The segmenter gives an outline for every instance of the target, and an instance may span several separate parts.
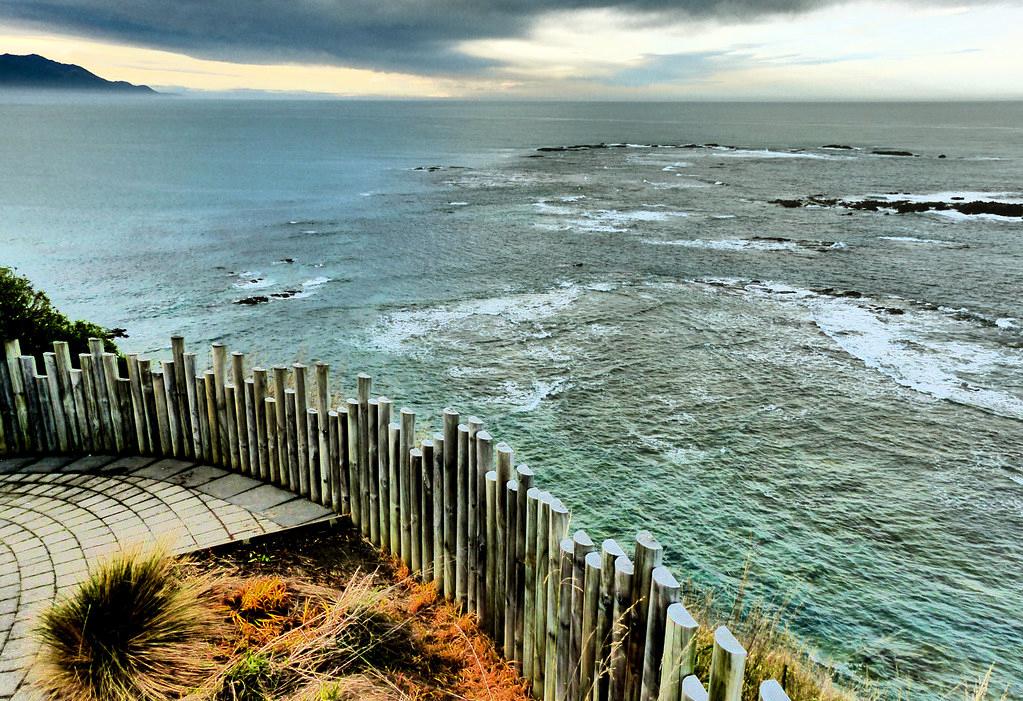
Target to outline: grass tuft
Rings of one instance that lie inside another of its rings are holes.
[[[94,568],[89,577],[67,598],[42,613],[39,628],[41,647],[40,662],[36,669],[36,685],[52,699],[74,698],[83,701],[154,701],[183,696],[200,683],[210,671],[208,645],[204,641],[205,628],[212,620],[209,607],[202,601],[203,589],[199,580],[182,581],[176,574],[176,562],[164,551],[131,551],[118,554]]]

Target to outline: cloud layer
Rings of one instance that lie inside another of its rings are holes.
[[[840,0],[582,0],[287,0],[48,0],[18,0],[0,3],[0,21],[137,45],[166,49],[198,57],[255,63],[316,63],[408,72],[430,75],[477,73],[498,62],[458,50],[461,42],[523,36],[537,21],[549,15],[564,16],[565,11],[613,8],[623,21],[654,26],[662,22],[715,19],[726,22],[787,13],[797,14],[836,3]],[[926,4],[943,4],[946,0],[931,0]]]

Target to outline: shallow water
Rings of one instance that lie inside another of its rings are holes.
[[[129,331],[122,348],[162,355],[175,331],[197,344],[220,339],[268,364],[321,357],[345,378],[370,370],[380,391],[418,410],[432,427],[445,404],[483,416],[595,535],[625,538],[642,526],[655,531],[680,576],[732,592],[752,550],[751,588],[758,596],[791,603],[792,629],[844,673],[912,682],[914,693],[937,697],[996,663],[996,683],[1023,694],[1023,547],[1018,539],[1023,523],[1023,221],[778,207],[775,198],[935,195],[927,198],[1023,198],[1023,105],[676,105],[210,102],[169,99],[115,104],[11,101],[0,104],[0,237],[3,263],[17,265],[69,312]],[[537,153],[535,147],[600,142],[628,142],[636,147]],[[251,308],[231,303],[244,296],[288,294]],[[735,148],[639,148],[654,144],[728,144]],[[873,155],[876,148],[909,149],[917,158]]]

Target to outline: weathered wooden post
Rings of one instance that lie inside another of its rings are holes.
[[[542,492],[538,487],[530,487],[526,492],[526,497],[524,537],[525,547],[523,558],[521,589],[522,593],[522,619],[523,623],[522,636],[522,677],[531,683],[534,678],[534,657],[536,648],[535,633],[536,614],[535,605],[536,601],[537,553],[537,532]]]
[[[410,479],[408,492],[409,508],[409,520],[408,527],[410,547],[410,568],[412,572],[422,574],[422,543],[421,539],[422,517],[421,510],[422,488],[422,471],[423,455],[421,449],[413,447],[410,451],[410,460],[409,471]]]
[[[251,462],[249,458],[249,410],[246,406],[246,354],[235,352],[231,354],[231,383],[234,387],[234,417],[237,424],[236,431],[238,435],[238,464],[235,469],[243,475],[252,474]]]
[[[762,681],[760,686],[758,695],[759,701],[790,701],[788,696],[779,682],[773,679]]]
[[[342,502],[341,481],[340,428],[339,414],[337,410],[329,410],[328,414],[329,490],[329,505],[333,512],[340,515],[344,513]]]
[[[352,452],[351,443],[353,439],[351,432],[352,423],[349,404],[345,401],[338,409],[339,442],[338,446],[339,460],[340,464],[338,470],[339,477],[341,484],[341,491],[342,513],[347,513],[351,516],[355,508],[354,495],[354,487],[352,480],[351,456]]]
[[[574,553],[572,577],[571,600],[572,619],[571,624],[571,666],[573,670],[573,676],[570,682],[570,699],[581,699],[580,679],[581,663],[583,644],[583,622],[585,606],[585,585],[586,561],[587,555],[594,551],[594,543],[585,531],[578,530],[572,535]]]
[[[279,465],[279,477],[280,481],[276,483],[280,486],[290,487],[290,472],[288,466],[288,456],[290,452],[286,443],[287,438],[286,427],[287,420],[286,415],[286,402],[285,395],[287,384],[287,368],[282,366],[273,366],[273,377],[274,395],[276,399],[275,408],[276,433],[278,443],[277,450]]]
[[[614,539],[605,539],[601,546],[601,572],[595,634],[595,650],[596,660],[594,701],[607,701],[609,685],[611,630],[613,620],[615,561],[625,553]]]
[[[390,522],[391,500],[390,461],[391,457],[389,433],[389,426],[391,422],[391,413],[392,401],[386,397],[380,397],[377,401],[377,447],[378,497],[379,505],[378,524],[381,546],[390,550],[391,542]]]
[[[184,457],[189,458],[195,458],[194,442],[192,440],[192,418],[188,399],[189,395],[187,378],[188,374],[185,359],[185,339],[180,335],[171,335],[172,356],[174,364],[174,373],[175,395],[177,399],[177,424],[181,434],[180,438]]]
[[[552,497],[549,492],[541,491],[538,502],[535,549],[535,559],[536,567],[532,585],[534,590],[533,645],[532,686],[533,698],[543,699],[545,691],[547,669],[546,662],[547,616],[547,597],[550,529],[551,525],[550,511]]]
[[[91,368],[93,390],[97,405],[97,412],[101,429],[102,445],[104,450],[114,450],[110,413],[110,399],[107,393],[103,361],[104,345],[103,340],[96,338],[89,338],[88,343],[91,359]],[[30,389],[26,384],[26,392]]]
[[[433,537],[431,531],[433,527],[433,508],[434,488],[433,481],[434,445],[431,439],[424,439],[421,443],[420,448],[422,455],[419,476],[419,511],[420,519],[418,535],[420,542],[420,551],[423,582],[433,581]]]
[[[627,701],[638,701],[641,692],[642,682],[644,648],[648,610],[648,598],[653,570],[660,565],[663,557],[663,548],[648,531],[641,531],[636,535],[632,600],[632,610],[629,629],[629,666],[626,693]]]
[[[443,510],[444,516],[443,539],[443,571],[442,584],[444,597],[450,601],[454,600],[456,592],[456,581],[455,566],[457,549],[458,449],[458,432],[459,414],[450,408],[446,408],[443,413],[444,426],[443,473]]]
[[[660,566],[651,571],[651,585],[648,595],[648,614],[645,635],[643,669],[641,684],[641,701],[657,701],[661,675],[661,662],[663,658],[667,611],[670,605],[678,601],[680,588],[679,583],[666,567]]]
[[[401,425],[397,422],[390,422],[388,426],[388,469],[389,491],[388,527],[389,535],[389,550],[392,555],[401,557],[401,527],[400,508],[402,487],[400,477],[401,449]]]
[[[415,421],[415,413],[410,409],[402,408],[400,412],[401,423],[400,444],[400,511],[401,533],[401,556],[406,565],[413,570],[413,535],[411,526],[413,489],[411,466],[411,451],[414,445]]]
[[[362,517],[360,527],[363,534],[367,538],[371,537],[372,523],[378,519],[378,515],[372,511],[371,496],[375,488],[370,473],[369,462],[370,448],[369,403],[372,386],[372,379],[368,374],[360,373],[357,377],[358,423],[358,467],[362,492],[360,498]]]
[[[563,538],[559,544],[559,583],[557,624],[557,632],[554,642],[556,653],[556,659],[554,667],[555,685],[554,698],[558,701],[577,701],[577,696],[572,694],[573,681],[578,682],[578,668],[572,659],[572,601],[574,552],[575,546],[573,538]],[[551,645],[550,639],[547,645]]]
[[[103,375],[110,419],[110,434],[113,440],[112,447],[115,452],[121,454],[125,453],[126,443],[123,428],[123,423],[117,398],[117,382],[119,378],[116,353],[103,353],[101,359],[103,370]],[[174,378],[172,369],[169,380],[172,387]],[[177,427],[177,414],[172,425]]]
[[[496,615],[498,632],[498,641],[502,640],[506,612],[509,602],[507,592],[509,587],[514,590],[513,576],[514,546],[514,514],[509,514],[509,501],[505,492],[507,483],[515,479],[513,465],[513,452],[505,442],[500,442],[495,445],[496,469],[498,480],[498,498],[496,519],[498,531],[497,549],[493,555],[498,558],[496,588],[493,594],[497,607]],[[507,659],[514,659],[513,618],[509,641],[510,647],[504,652]],[[511,511],[515,511],[515,504],[511,501]]]
[[[320,458],[318,471],[320,482],[321,505],[330,507],[332,503],[330,480],[331,465],[330,440],[330,428],[329,365],[323,362],[317,362],[315,366],[316,376],[316,406],[319,418],[318,430],[319,452]]]
[[[210,434],[210,455],[211,463],[215,465],[223,465],[222,447],[219,435],[219,420],[217,404],[217,391],[214,371],[211,369],[204,372],[204,388],[207,413],[207,423]],[[149,406],[150,398],[148,391],[149,384],[147,381],[149,360],[140,360],[140,369],[147,406]],[[151,437],[157,434],[154,414],[150,416],[148,422]],[[156,454],[156,443],[154,442],[154,454]],[[283,407],[283,395],[281,395],[281,402]]]
[[[681,687],[681,701],[708,701],[708,695],[699,679],[694,675],[689,675],[683,679]]]
[[[534,481],[534,471],[525,464],[518,466],[515,471],[516,479],[519,487],[514,505],[516,512],[514,527],[514,549],[513,554],[514,576],[508,578],[513,585],[511,601],[514,612],[514,653],[516,659],[524,662],[525,632],[524,607],[525,573],[525,563],[527,543],[527,513],[528,491],[532,488]]]
[[[258,475],[262,481],[272,481],[272,471],[270,465],[270,449],[267,428],[266,404],[268,375],[266,368],[257,367],[253,369],[253,385],[254,397],[257,445]]]
[[[694,672],[695,660],[695,635],[699,625],[680,602],[674,602],[668,608],[666,614],[663,650],[661,665],[661,673],[658,696],[658,701],[679,701],[681,694],[682,680]]]
[[[485,504],[481,503],[485,496],[481,493],[480,478],[489,468],[480,473],[477,467],[478,452],[476,445],[476,436],[483,428],[483,421],[471,415],[467,421],[468,430],[467,465],[466,481],[468,498],[467,505],[467,533],[466,537],[467,549],[467,602],[469,611],[478,611],[477,592],[482,565],[479,561],[481,534],[480,530],[481,524],[480,517],[485,508]]]
[[[634,574],[634,564],[625,554],[614,559],[614,602],[611,626],[610,661],[610,675],[608,687],[608,700],[613,701],[625,701],[628,676],[628,649],[632,611],[634,604],[632,598]]]
[[[250,476],[257,478],[260,476],[258,446],[258,434],[255,401],[255,383],[253,378],[245,378],[243,382],[244,402],[246,417],[248,467]]]
[[[499,539],[497,552],[492,554],[498,558],[498,568],[503,578],[502,586],[494,592],[495,606],[502,612],[498,619],[498,641],[503,640],[503,654],[508,661],[521,661],[520,657],[516,656],[515,643],[515,622],[516,614],[513,601],[515,586],[514,578],[515,566],[515,536],[519,487],[518,481],[513,478],[505,484],[504,497],[504,516],[506,520],[503,541],[499,530]],[[500,473],[498,469],[498,478],[500,481]]]
[[[92,440],[90,431],[88,411],[85,393],[85,386],[82,369],[70,369],[69,374],[69,380],[74,403],[78,433],[81,449],[92,451]],[[14,416],[15,422],[18,417]],[[19,436],[19,446],[21,440]]]
[[[237,403],[237,396],[238,390],[233,384],[227,383],[224,388],[225,396],[225,405],[227,416],[227,431],[229,444],[230,466],[233,471],[241,473],[241,449],[238,432]],[[296,418],[304,427],[305,421],[304,414]],[[174,434],[172,426],[172,441]],[[165,368],[165,377],[167,371]]]
[[[443,596],[445,560],[444,549],[445,507],[444,498],[444,462],[445,442],[443,433],[438,432],[433,434],[432,484],[433,492],[433,500],[431,512],[433,520],[430,536],[432,540],[431,552],[433,556],[432,571],[433,580],[437,582],[437,590],[439,595]],[[432,466],[424,465],[424,469],[430,470]]]
[[[43,357],[45,375],[56,434],[57,449],[64,453],[68,452],[70,445],[70,437],[67,418],[66,419],[61,393],[61,383],[58,372],[55,352],[44,352]]]
[[[375,398],[368,398],[366,406],[366,437],[368,446],[367,453],[367,465],[366,469],[368,498],[368,539],[377,547],[381,546],[379,476],[378,471],[379,459],[377,442],[378,434],[377,422],[379,411],[379,401]]]
[[[173,453],[172,438],[170,430],[165,372],[162,366],[160,370],[155,370],[151,372],[153,392],[154,393],[159,434],[160,455],[164,457],[171,457]]]
[[[184,353],[183,358],[184,365],[186,401],[188,413],[189,438],[191,449],[190,455],[197,461],[209,461],[204,452],[204,447],[202,433],[202,420],[200,416],[200,402],[196,380],[197,376],[197,357],[195,353]],[[132,376],[131,368],[132,364],[129,360],[129,381]],[[133,402],[135,398],[133,382],[132,387]],[[262,411],[262,402],[258,410]]]
[[[455,604],[461,607],[467,607],[468,585],[468,503],[469,499],[468,484],[469,429],[467,424],[459,423],[457,427],[456,526],[455,567]]]
[[[564,642],[569,653],[571,648],[570,634],[571,628],[570,617],[571,605],[570,594],[567,602],[561,602],[560,597],[562,582],[562,560],[561,545],[568,531],[569,511],[557,498],[552,496],[549,503],[548,562],[546,585],[545,677],[544,692],[544,701],[549,701],[558,698],[557,690],[560,679],[557,672],[560,652],[559,641],[561,630],[561,604],[565,603],[567,607],[568,632]],[[569,577],[572,570],[569,566]]]
[[[715,631],[710,673],[707,691],[709,701],[741,701],[747,652],[726,627],[720,626]]]
[[[299,467],[299,453],[297,432],[298,428],[296,418],[298,405],[295,390],[287,387],[284,392],[286,417],[285,440],[287,451],[288,477],[288,489],[296,494],[300,494]]]
[[[498,575],[496,563],[497,558],[487,558],[485,569],[484,585],[483,590],[485,594],[481,599],[483,603],[480,614],[480,619],[486,631],[497,641],[496,617],[494,613],[494,598],[493,593],[496,589],[493,585]],[[492,551],[497,548],[498,534],[496,515],[496,506],[498,490],[498,476],[496,471],[492,470],[485,474],[485,510],[488,515],[485,531],[485,546],[488,551]]]
[[[271,483],[280,485],[281,481],[281,462],[278,450],[280,443],[277,433],[277,398],[268,396],[264,398],[265,411],[264,411],[267,448],[267,457],[269,469],[269,478]]]
[[[206,376],[197,374],[194,379],[195,389],[195,395],[198,417],[197,421],[199,428],[199,433],[201,446],[199,450],[203,461],[207,464],[212,464],[212,447],[210,438],[210,427],[208,419]]]
[[[215,400],[213,405],[215,409],[214,416],[216,420],[211,424],[211,428],[215,425],[216,429],[211,431],[214,440],[218,447],[219,465],[230,466],[230,449],[228,441],[228,433],[226,400],[224,388],[226,381],[227,348],[220,342],[211,345],[214,396]],[[283,433],[284,427],[279,425],[279,434]],[[281,411],[285,408],[282,402]]]
[[[365,497],[366,490],[359,467],[359,406],[357,398],[348,398],[345,403],[346,407],[347,467],[349,477],[350,497],[350,505],[353,524],[362,532],[364,519],[367,518],[366,510],[368,506],[368,501]]]
[[[305,418],[308,407],[308,383],[308,366],[302,363],[293,363],[294,390],[296,406],[296,415],[298,422],[295,427],[295,436],[297,444],[297,473],[298,493],[306,497],[310,495],[309,472],[309,446],[310,438]]]
[[[588,553],[585,557],[582,603],[583,607],[579,680],[579,688],[580,698],[591,699],[595,694],[595,685],[599,646],[596,637],[602,563],[602,554],[595,550]]]
[[[21,355],[20,341],[15,339],[5,341],[4,346],[5,356],[9,379],[11,383],[11,389],[18,428],[19,443],[26,451],[29,446],[29,428],[26,397],[20,370],[20,363],[19,359]]]
[[[485,559],[488,555],[485,551],[482,536],[485,520],[488,516],[484,504],[477,501],[475,518],[476,546],[476,573],[470,572],[470,587],[475,586],[477,604],[487,593],[483,591],[483,569],[485,565]],[[482,498],[484,488],[483,481],[486,472],[494,468],[493,451],[493,440],[490,434],[483,430],[479,430],[474,437],[476,452],[476,474],[473,479],[477,486],[477,495]],[[498,487],[498,501],[500,501],[502,488],[499,482]],[[473,527],[472,513],[470,515],[470,527]],[[500,483],[500,472],[497,477]]]
[[[310,407],[306,409],[307,415],[306,429],[307,433],[310,437],[308,444],[309,456],[309,465],[305,466],[308,472],[313,466],[318,474],[319,456],[319,446],[318,433],[319,419],[317,409]],[[319,491],[319,483],[318,476],[314,481],[310,473],[310,499],[315,503],[319,503],[322,497]],[[313,488],[314,484],[316,488],[314,492]]]

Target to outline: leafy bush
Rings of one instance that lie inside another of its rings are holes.
[[[0,266],[0,339],[9,340],[20,339],[22,352],[27,355],[35,355],[52,350],[52,341],[65,341],[69,343],[72,356],[88,351],[88,338],[94,337],[103,339],[107,351],[118,352],[112,339],[124,336],[123,329],[108,330],[94,323],[83,321],[72,321],[55,307],[44,292],[35,290],[28,278],[20,275],[10,268]]]
[[[82,701],[154,701],[183,696],[197,687],[211,673],[210,648],[204,640],[209,627],[215,620],[198,584],[186,582],[177,576],[174,559],[162,552],[133,552],[117,554],[94,569],[93,573],[67,598],[42,613],[39,633],[42,647],[36,682],[51,699],[78,699]]]

